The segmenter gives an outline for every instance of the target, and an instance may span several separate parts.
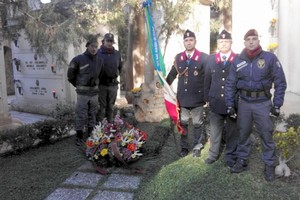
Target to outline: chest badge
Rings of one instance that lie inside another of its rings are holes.
[[[263,59],[259,59],[257,63],[258,68],[262,69],[263,68],[265,67],[265,60]]]
[[[193,74],[195,75],[193,76],[198,76],[198,71],[196,69]]]

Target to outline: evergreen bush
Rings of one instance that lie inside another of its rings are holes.
[[[55,110],[51,114],[51,116],[53,118],[27,125],[23,125],[15,129],[4,130],[0,132],[0,155],[14,154],[18,154],[27,149],[40,145],[50,144],[54,142],[70,135],[70,131],[74,128],[75,120],[75,110],[71,106],[58,104]]]

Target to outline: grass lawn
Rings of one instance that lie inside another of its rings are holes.
[[[222,157],[216,162],[210,165],[206,165],[204,161],[207,157],[209,144],[207,144],[200,158],[193,158],[191,154],[181,159],[177,154],[179,149],[175,147],[174,136],[169,138],[160,155],[156,160],[157,165],[161,165],[155,175],[149,175],[143,182],[136,194],[136,199],[141,199],[181,200],[218,199],[244,199],[251,200],[261,199],[268,200],[281,199],[300,200],[300,153],[299,149],[296,157],[291,161],[288,164],[292,171],[292,176],[280,178],[271,183],[264,180],[263,171],[264,166],[261,157],[260,148],[253,146],[250,159],[249,170],[239,174],[231,174],[223,161]]]
[[[44,199],[52,192],[81,165],[86,161],[83,153],[79,152],[79,150],[74,144],[74,137],[67,138],[52,145],[43,146],[38,148],[31,149],[19,155],[15,155],[3,157],[0,157],[0,199],[7,200],[39,200]]]

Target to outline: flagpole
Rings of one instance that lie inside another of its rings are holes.
[[[152,6],[152,1],[150,0],[145,0],[142,5],[145,11],[144,14],[147,32],[147,39],[152,57],[155,70],[157,72],[160,82],[163,87],[164,93],[164,97],[166,109],[169,114],[170,117],[175,124],[176,124],[178,132],[182,134],[186,134],[180,123],[179,116],[179,105],[175,94],[169,85],[166,81],[164,77],[166,76],[166,72],[164,64],[162,55],[160,49],[158,40],[156,34],[155,28],[152,17],[150,9],[151,4]]]

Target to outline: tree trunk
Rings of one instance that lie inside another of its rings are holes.
[[[136,35],[133,37],[135,38],[133,42],[133,52],[132,56],[133,64],[133,85],[134,87],[138,87],[143,83],[144,83],[145,76],[144,72],[145,68],[145,49],[146,45],[145,26],[143,14],[144,13],[138,12],[134,17],[136,22],[135,27],[136,32],[135,30]]]
[[[128,43],[127,50],[126,63],[124,64],[125,78],[125,91],[130,91],[133,87],[133,67],[132,69],[133,63],[132,58],[133,46],[134,30],[133,32],[134,27],[134,23],[132,15],[133,15],[134,12],[131,8],[130,10],[128,26]]]

